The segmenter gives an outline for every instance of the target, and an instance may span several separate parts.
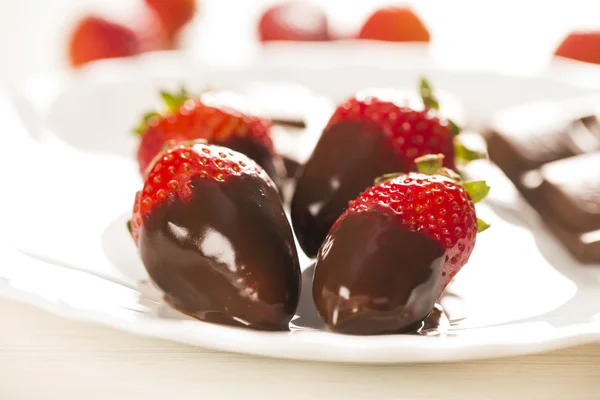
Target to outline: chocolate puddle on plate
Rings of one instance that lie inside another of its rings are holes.
[[[289,324],[290,330],[290,334],[296,334],[303,331],[326,331],[325,325],[318,315],[312,299],[312,282],[314,270],[314,264],[302,271],[302,289],[299,306],[296,315]],[[169,319],[194,320],[193,318],[181,313],[167,305],[162,299],[162,293],[151,282],[145,281],[140,284],[140,304],[148,310],[149,315],[159,318]],[[434,309],[415,331],[405,334],[429,336],[439,336],[448,334],[454,324],[454,319],[450,319],[451,314],[442,305],[436,304]]]

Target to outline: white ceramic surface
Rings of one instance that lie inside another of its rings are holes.
[[[248,82],[285,81],[303,84],[315,92],[289,86],[299,107],[314,116],[304,137],[281,135],[277,144],[288,153],[299,152],[300,159],[308,154],[333,104],[327,99],[339,100],[356,89],[369,86],[392,86],[409,90],[424,72],[436,87],[459,98],[472,126],[484,123],[495,110],[527,101],[588,95],[585,89],[537,77],[515,77],[486,73],[444,71],[426,64],[405,69],[356,66],[338,69],[295,68],[260,65],[242,69],[214,69],[201,67],[185,57],[174,55],[153,55],[141,59],[101,63],[77,76],[52,76],[30,81],[21,92],[0,95],[0,117],[8,133],[2,140],[19,148],[0,158],[3,188],[0,212],[0,295],[25,301],[67,317],[103,323],[127,331],[229,351],[294,359],[372,363],[448,361],[529,353],[600,339],[600,265],[583,266],[574,261],[543,227],[535,213],[524,203],[504,175],[486,161],[472,164],[469,173],[488,180],[494,189],[477,210],[494,226],[480,236],[470,262],[455,279],[441,300],[449,319],[442,332],[431,336],[393,335],[366,337],[343,336],[324,331],[314,313],[306,284],[298,317],[289,333],[264,333],[203,323],[182,316],[165,307],[154,289],[143,283],[145,273],[124,225],[140,182],[133,156],[136,141],[128,132],[140,112],[155,105],[157,87],[173,87],[182,82],[195,89],[208,85],[235,89]]]

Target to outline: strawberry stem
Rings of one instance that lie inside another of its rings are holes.
[[[438,172],[443,166],[444,154],[429,154],[416,158],[414,161],[416,165],[418,172],[426,174],[434,174]]]

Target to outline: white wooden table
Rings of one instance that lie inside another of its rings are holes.
[[[546,399],[600,399],[600,343],[541,355],[466,363],[387,366],[369,366],[282,361],[216,352],[165,341],[136,337],[106,328],[61,319],[26,305],[0,300],[0,400],[37,399],[84,400],[99,399],[178,399],[246,399],[429,399]]]

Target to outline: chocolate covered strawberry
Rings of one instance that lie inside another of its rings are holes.
[[[287,220],[275,185],[259,165],[244,155],[227,148],[196,141],[178,145],[157,156],[147,175],[142,191],[137,193],[130,228],[149,276],[164,293],[164,300],[177,310],[205,321],[264,330],[286,330],[298,304],[300,289],[300,268],[291,228]]]
[[[243,153],[261,165],[277,184],[282,175],[283,165],[280,156],[275,152],[271,135],[271,124],[269,120],[232,107],[221,97],[206,93],[196,98],[192,98],[184,89],[178,93],[174,94],[163,91],[161,95],[165,105],[165,110],[161,113],[155,111],[145,114],[140,125],[136,128],[136,132],[141,138],[137,153],[140,172],[144,174],[151,160],[167,145],[195,139],[204,139],[211,143],[221,145]]]
[[[489,188],[483,181],[462,183],[455,173],[441,167],[440,157],[425,156],[418,171],[383,178],[382,182],[368,189],[352,202],[347,211],[337,220],[319,251],[314,274],[313,297],[320,316],[333,331],[354,334],[376,334],[411,331],[430,313],[446,286],[467,262],[475,245],[477,233],[487,228],[487,224],[477,218],[474,204],[487,195]]]
[[[347,207],[349,203],[379,176],[396,171],[407,172],[416,170],[414,159],[427,154],[444,154],[444,166],[455,169],[455,158],[475,158],[477,154],[456,143],[455,138],[459,128],[439,114],[437,102],[427,81],[422,79],[420,89],[422,101],[416,104],[408,104],[399,92],[393,90],[366,91],[360,92],[340,105],[335,111],[308,161],[300,172],[292,203],[291,215],[294,229],[301,247],[309,257],[314,257],[332,225]]]

